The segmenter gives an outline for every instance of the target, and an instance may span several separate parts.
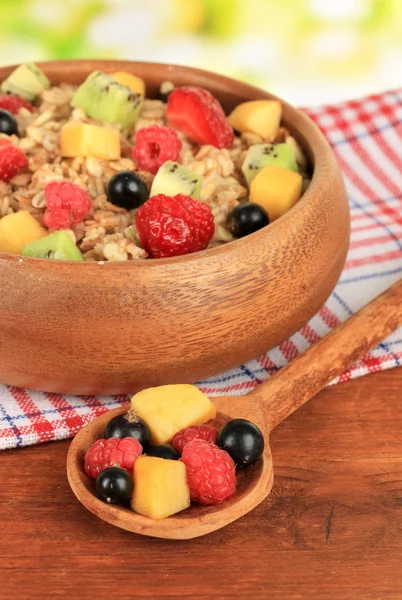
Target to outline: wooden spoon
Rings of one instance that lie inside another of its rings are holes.
[[[402,279],[295,359],[273,377],[246,396],[231,396],[211,398],[218,410],[216,422],[218,426],[233,418],[246,418],[257,424],[263,432],[265,439],[265,449],[263,457],[254,466],[237,470],[238,482],[237,493],[233,498],[220,505],[211,507],[193,504],[189,509],[161,521],[156,521],[139,515],[125,508],[105,504],[97,498],[93,481],[84,472],[84,454],[95,440],[102,437],[106,424],[112,417],[125,412],[127,407],[116,409],[97,418],[79,432],[71,444],[67,459],[67,473],[72,490],[85,507],[102,519],[118,527],[143,535],[169,539],[188,539],[198,537],[223,527],[252,510],[270,493],[273,483],[273,468],[268,436],[272,429],[396,329],[402,322]]]

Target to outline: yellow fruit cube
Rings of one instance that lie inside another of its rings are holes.
[[[233,128],[242,133],[249,132],[256,134],[265,140],[274,140],[277,134],[282,114],[282,106],[279,101],[271,100],[258,100],[254,101],[248,101],[240,104],[233,110],[228,119]]]
[[[120,158],[120,136],[117,130],[101,126],[90,124],[77,122],[68,124],[64,126],[61,132],[61,156],[66,157],[89,156],[107,160],[115,160]]]
[[[174,460],[169,460],[156,457],[142,455],[138,457],[134,464],[134,490],[131,502],[132,511],[152,519],[162,519],[186,509],[190,506],[190,492],[186,477],[186,468],[184,463]]]
[[[28,243],[38,240],[48,235],[48,233],[29,212],[24,210],[19,212],[8,215],[4,217],[0,220],[0,252],[15,254],[22,254],[23,247]]]
[[[145,93],[146,89],[145,85],[145,81],[141,78],[137,76],[130,73],[124,72],[115,72],[110,75],[117,81],[117,82],[130,88],[134,93],[139,94],[145,97]]]
[[[301,196],[302,186],[302,178],[300,174],[275,165],[268,165],[260,171],[250,184],[250,193],[249,200],[260,205],[267,211],[270,221],[274,221],[283,215],[294,206]]]
[[[132,407],[136,412],[148,425],[151,431],[151,439],[153,444],[159,444],[168,443],[180,429],[193,425],[199,425],[216,417],[216,408],[209,398],[194,386],[187,384],[177,384],[175,385],[167,385],[146,389],[136,394],[131,401]]]

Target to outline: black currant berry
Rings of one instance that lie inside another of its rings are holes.
[[[96,480],[96,491],[102,500],[110,504],[118,504],[125,505],[130,499],[132,495],[134,487],[133,479],[129,473],[125,470],[117,467],[111,467],[101,471]]]
[[[241,204],[234,208],[229,215],[227,225],[230,232],[237,238],[243,237],[252,233],[268,225],[269,223],[269,217],[265,210],[257,204],[249,202],[247,203]]]
[[[180,453],[174,448],[170,445],[166,444],[159,444],[161,445],[150,446],[147,451],[146,454],[149,456],[159,457],[164,459],[177,460],[181,457]]]
[[[149,195],[148,189],[146,185],[140,178],[140,177],[131,171],[121,171],[114,175],[110,180],[108,185],[107,194],[109,201],[115,205],[129,210],[137,208],[141,205],[148,199]]]
[[[0,108],[0,132],[9,136],[13,135],[18,133],[18,129],[17,122],[14,116],[9,112]]]
[[[216,443],[219,447],[227,452],[238,466],[247,466],[252,464],[258,460],[262,455],[264,447],[264,439],[261,430],[253,423],[244,419],[235,419],[228,422],[222,427],[217,436]]]
[[[119,415],[111,419],[106,427],[104,435],[105,439],[108,439],[112,437],[122,438],[129,437],[137,439],[142,446],[144,450],[150,445],[151,433],[148,425],[132,411],[129,411],[125,414]]]

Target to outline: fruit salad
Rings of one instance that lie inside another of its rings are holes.
[[[128,508],[141,515],[156,520],[163,519],[187,509],[192,502],[205,505],[218,505],[236,494],[236,470],[254,464],[261,458],[264,448],[263,434],[256,425],[246,419],[234,419],[227,422],[218,430],[214,425],[216,410],[210,399],[194,386],[185,384],[161,386],[144,390],[133,397],[128,412],[112,418],[107,425],[102,438],[95,441],[85,454],[83,467],[87,475],[95,481],[94,490],[102,501]]]
[[[1,85],[0,102],[0,252],[50,259],[105,262],[164,258],[196,252],[243,237],[269,225],[293,207],[310,182],[310,168],[298,141],[281,125],[282,107],[278,100],[262,100],[243,102],[227,115],[218,101],[208,90],[192,86],[176,87],[170,82],[162,82],[158,99],[148,99],[145,81],[131,73],[94,71],[79,85],[62,84],[54,86],[35,64],[25,64],[15,69]]]

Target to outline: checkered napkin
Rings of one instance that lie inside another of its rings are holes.
[[[357,310],[400,278],[402,273],[402,89],[336,105],[307,109],[307,113],[323,131],[332,146],[344,175],[350,202],[352,231],[350,248],[345,267],[335,291],[313,319],[298,332],[278,347],[257,359],[219,376],[197,384],[199,388],[211,396],[247,393]],[[0,385],[0,450],[71,437],[84,425],[97,416],[128,401],[127,396],[113,396],[97,397],[61,395],[24,390]],[[399,366],[402,361],[402,329],[392,335],[334,382],[343,381],[370,373]]]

